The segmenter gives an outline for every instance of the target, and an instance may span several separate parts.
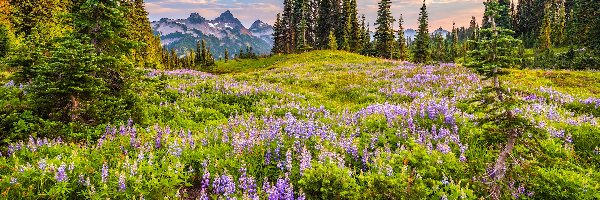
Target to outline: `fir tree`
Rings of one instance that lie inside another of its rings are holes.
[[[515,32],[495,25],[495,15],[502,7],[494,0],[484,4],[487,8],[485,14],[489,16],[491,28],[483,29],[482,32],[485,37],[476,42],[480,49],[469,51],[466,66],[473,68],[480,74],[487,79],[492,79],[493,86],[486,86],[472,102],[487,115],[478,121],[491,134],[498,135],[506,138],[504,147],[500,152],[490,174],[490,198],[496,200],[501,198],[501,189],[506,175],[511,165],[507,164],[517,141],[521,136],[529,134],[531,136],[525,138],[535,139],[538,135],[532,134],[536,130],[531,126],[530,121],[513,113],[514,109],[520,102],[504,89],[498,77],[504,73],[504,69],[512,67],[519,62],[518,49],[521,42],[511,36]]]
[[[361,26],[363,30],[362,31],[361,39],[362,43],[361,54],[366,55],[370,55],[371,46],[371,42],[370,29],[368,24],[366,24],[366,20],[364,15],[362,15]]]
[[[274,42],[271,52],[275,54],[284,53],[284,42],[285,44],[284,36],[283,23],[281,19],[281,14],[279,13],[278,12],[274,26],[273,40]]]
[[[295,35],[294,20],[293,5],[294,1],[292,0],[284,0],[284,9],[281,20],[282,23],[280,28],[282,29],[283,37],[283,51],[286,53],[292,53],[295,48]]]
[[[195,61],[196,65],[200,65],[200,66],[204,64],[205,62],[205,53],[203,53],[204,45],[204,43],[202,43],[199,41],[197,41],[196,44],[196,51]],[[203,39],[202,41],[204,41]]]
[[[116,62],[116,58],[104,55],[97,55],[92,45],[86,44],[72,36],[68,36],[55,40],[55,46],[48,49],[47,53],[49,54],[48,62],[43,63],[37,67],[37,71],[38,75],[34,78],[30,93],[32,96],[34,110],[41,116],[48,119],[65,122],[82,122],[97,121],[95,110],[87,110],[101,98],[107,95],[109,90],[109,84],[102,77],[102,67],[112,62]]]
[[[348,14],[348,18],[350,21],[350,47],[352,52],[357,52],[358,50],[359,52],[362,47],[361,40],[362,29],[358,21],[357,1],[355,0],[351,0],[350,6],[347,10],[346,8]]]
[[[335,33],[332,31],[330,31],[330,33],[328,37],[328,40],[329,42],[327,46],[327,49],[332,50],[336,50],[338,49],[336,37],[335,38]]]
[[[403,60],[407,60],[408,58],[408,50],[406,38],[404,34],[404,30],[403,25],[404,22],[402,14],[401,13],[399,20],[398,41],[398,59]]]
[[[224,55],[224,59],[225,63],[227,63],[229,59],[229,53],[227,48],[225,48]]]
[[[392,58],[395,50],[394,46],[395,40],[394,31],[392,26],[395,19],[392,17],[390,9],[391,7],[391,0],[381,0],[378,5],[379,6],[378,13],[378,17],[376,21],[377,28],[374,37],[376,41],[375,43],[375,47],[378,51],[378,55],[385,58]]]
[[[414,44],[415,48],[413,53],[414,55],[414,61],[418,63],[425,63],[430,61],[431,55],[429,48],[430,40],[429,32],[428,27],[428,16],[426,6],[424,1],[419,16],[419,26],[415,40]]]
[[[0,59],[1,59],[7,55],[10,49],[10,40],[9,31],[8,27],[4,24],[1,24],[0,22]]]
[[[539,45],[539,49],[543,50],[547,50],[551,48],[552,48],[551,33],[551,12],[548,11],[550,7],[547,7],[544,17],[544,20],[542,24],[538,41]]]
[[[331,31],[334,27],[332,25],[333,23],[331,22],[333,15],[332,17],[331,10],[331,1],[329,0],[321,0],[319,6],[317,25],[316,30],[317,30],[316,35],[316,42],[317,48],[322,49],[327,49],[329,45],[329,36]]]

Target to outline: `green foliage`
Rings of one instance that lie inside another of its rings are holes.
[[[347,175],[351,172],[347,169],[343,169],[331,164],[319,165],[321,164],[316,164],[313,168],[305,171],[302,177],[298,182],[300,189],[305,192],[307,199],[357,199],[359,196],[359,187],[354,178]]]
[[[0,24],[0,59],[3,59],[8,53],[11,47],[10,38],[10,34],[9,30],[7,26],[3,24]]]
[[[490,28],[481,30],[481,35],[488,35],[488,37],[481,38],[479,41],[469,41],[476,49],[468,52],[468,57],[465,65],[476,70],[481,74],[487,77],[492,77],[502,73],[500,69],[513,68],[516,64],[520,62],[518,51],[521,41],[510,36],[513,32],[510,30],[501,28],[495,29]]]
[[[396,50],[396,46],[394,41],[395,39],[393,27],[393,24],[395,20],[392,16],[391,11],[391,0],[381,0],[378,4],[378,15],[376,23],[377,27],[374,35],[375,47],[378,53],[377,56],[385,58],[392,58],[393,54]]]
[[[33,109],[42,116],[59,121],[67,122],[78,121],[84,122],[97,121],[93,118],[88,118],[89,107],[94,104],[96,100],[100,98],[102,93],[108,94],[108,84],[102,80],[103,74],[100,66],[105,66],[110,63],[118,65],[118,60],[96,55],[92,46],[83,44],[78,40],[71,37],[67,37],[55,42],[56,47],[49,49],[49,57],[45,63],[36,67],[36,76],[33,80],[32,86],[28,91],[32,97]]]
[[[328,42],[327,49],[330,50],[336,50],[338,49],[336,37],[333,31],[330,31],[328,39],[329,43]]]
[[[413,55],[413,60],[418,63],[425,63],[429,62],[431,58],[430,45],[430,40],[428,26],[428,15],[425,2],[423,2],[419,16],[419,26],[415,40],[414,44]]]

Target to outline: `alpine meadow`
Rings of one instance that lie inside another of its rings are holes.
[[[600,0],[185,0],[0,0],[0,199],[198,199],[202,200],[235,199],[302,200],[311,199],[503,199],[600,199]]]

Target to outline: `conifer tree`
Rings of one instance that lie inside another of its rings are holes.
[[[350,47],[352,52],[356,52],[360,50],[362,45],[360,41],[361,41],[362,28],[361,28],[359,23],[358,20],[357,1],[355,0],[349,0],[351,1],[350,6],[347,10],[348,16],[349,21],[350,19],[350,28],[347,30],[350,30]]]
[[[399,20],[398,41],[398,59],[403,60],[407,60],[408,58],[408,50],[406,38],[404,34],[404,30],[403,25],[404,22],[402,14],[401,13]]]
[[[336,37],[334,32],[332,31],[330,31],[330,33],[328,37],[328,42],[329,42],[327,46],[327,49],[332,50],[336,50],[338,49]]]
[[[227,48],[225,48],[224,55],[224,59],[225,63],[227,63],[229,59],[229,53]]]
[[[378,56],[386,58],[392,58],[395,50],[395,40],[394,31],[392,26],[395,19],[392,17],[390,9],[391,7],[391,0],[381,0],[378,4],[379,9],[378,10],[378,16],[376,22],[377,28],[374,37],[375,41],[375,47],[378,52]]]
[[[453,60],[457,57],[459,56],[459,48],[458,44],[459,40],[458,33],[458,28],[455,28],[455,24],[453,21],[452,36],[452,40],[450,48],[451,56],[451,60]]]
[[[295,34],[296,30],[294,27],[294,20],[293,5],[294,1],[292,0],[284,0],[284,10],[281,18],[282,22],[281,26],[283,34],[283,43],[284,49],[283,49],[285,53],[292,53],[295,48]]]
[[[205,62],[205,55],[204,52],[203,54],[204,44],[199,41],[197,41],[196,44],[196,52],[195,61],[196,65],[200,65],[200,66],[204,64]]]
[[[1,59],[7,55],[10,49],[10,40],[9,31],[8,27],[4,24],[0,23],[0,59]]]
[[[425,2],[424,0],[419,16],[419,26],[415,40],[414,45],[414,61],[418,63],[424,63],[429,62],[431,58],[431,54],[429,48],[430,43],[430,39],[428,27],[428,16]]]
[[[281,19],[281,15],[282,14],[278,13],[276,19],[276,21],[273,28],[274,30],[273,37],[274,43],[271,52],[275,54],[284,53],[284,42],[285,44],[284,36],[283,23]]]
[[[329,36],[332,29],[334,28],[331,21],[333,16],[332,15],[331,8],[332,10],[331,1],[329,0],[321,0],[319,6],[317,24],[316,31],[317,29],[316,36],[316,44],[319,49],[328,49],[329,43]]]
[[[361,18],[361,26],[363,30],[362,29],[361,42],[362,46],[361,50],[361,54],[366,55],[370,55],[371,45],[370,29],[368,24],[366,24],[366,20],[364,14],[363,14]]]
[[[547,7],[545,12],[544,19],[542,24],[538,41],[539,45],[538,45],[540,50],[547,50],[551,48],[552,48],[551,33],[551,12],[549,12],[549,7]]]

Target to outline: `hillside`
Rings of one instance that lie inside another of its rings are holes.
[[[83,193],[64,193],[72,197],[92,197],[96,194],[109,194],[114,197],[125,197],[120,188],[146,188],[142,194],[146,199],[177,195],[190,199],[209,196],[252,196],[267,198],[283,187],[278,195],[291,195],[308,198],[323,188],[329,188],[328,199],[343,193],[350,199],[387,199],[386,194],[398,198],[406,196],[433,199],[453,196],[474,199],[486,195],[484,181],[488,165],[496,160],[498,138],[484,134],[486,130],[476,124],[477,119],[484,114],[468,103],[487,81],[463,67],[452,64],[420,66],[405,62],[383,60],[340,51],[314,51],[308,53],[276,56],[254,60],[243,60],[217,63],[216,74],[187,70],[149,70],[142,78],[138,92],[140,112],[128,122],[115,122],[91,128],[86,137],[93,138],[92,143],[46,140],[10,144],[8,157],[0,156],[1,186],[6,189],[12,181],[19,182],[4,193],[10,197],[35,194],[61,197],[61,193],[50,193],[46,188],[66,188],[87,191]],[[524,167],[512,172],[511,179],[515,185],[509,187],[507,195],[533,195],[544,197],[584,198],[600,194],[598,165],[600,157],[597,153],[600,140],[589,140],[600,135],[599,121],[598,72],[540,71],[513,70],[503,78],[512,90],[527,103],[517,107],[519,115],[539,126],[538,144],[518,143],[515,152]],[[75,167],[65,173],[69,180],[55,187],[53,171],[46,165],[65,170],[70,163]],[[3,82],[0,90],[7,94],[21,94],[18,85]],[[52,174],[42,182],[27,177],[44,177],[32,173]],[[232,186],[238,190],[221,191],[217,188]],[[565,193],[546,189],[562,187]],[[88,180],[95,189],[80,184]],[[319,185],[327,181],[341,186]],[[10,102],[18,101],[16,95]]]

